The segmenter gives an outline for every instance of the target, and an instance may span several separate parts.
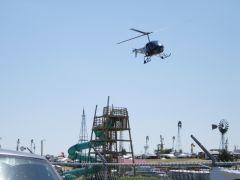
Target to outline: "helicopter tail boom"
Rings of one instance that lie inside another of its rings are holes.
[[[136,49],[136,48],[131,51],[134,53],[135,53],[135,56],[136,58],[138,53],[145,54],[146,50],[144,46],[143,48]]]
[[[138,53],[137,49],[133,49],[133,51],[131,52],[135,53],[135,58],[136,58]]]

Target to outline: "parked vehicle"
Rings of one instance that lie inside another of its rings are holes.
[[[0,180],[62,180],[62,179],[57,172],[52,166],[44,157],[34,154],[21,152],[17,151],[5,150],[0,149]]]

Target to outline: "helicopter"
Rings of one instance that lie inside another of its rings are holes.
[[[149,35],[153,33],[154,32],[145,32],[132,28],[130,30],[140,33],[142,34],[140,35],[126,40],[116,43],[119,44],[135,39],[143,36],[147,36],[148,40],[148,42],[144,47],[137,49],[136,48],[131,52],[135,53],[135,57],[137,57],[137,54],[140,53],[145,55],[144,58],[144,64],[145,64],[151,61],[151,57],[154,55],[158,56],[162,59],[164,59],[170,56],[171,56],[171,52],[170,54],[165,54],[164,51],[164,46],[158,41],[150,41],[150,39]]]

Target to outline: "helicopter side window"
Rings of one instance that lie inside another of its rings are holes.
[[[146,45],[147,49],[151,49],[155,46],[151,43],[149,43]]]

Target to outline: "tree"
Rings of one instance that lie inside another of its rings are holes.
[[[229,161],[233,161],[234,160],[232,155],[226,150],[222,150],[219,155],[218,158],[219,160],[225,162]]]

